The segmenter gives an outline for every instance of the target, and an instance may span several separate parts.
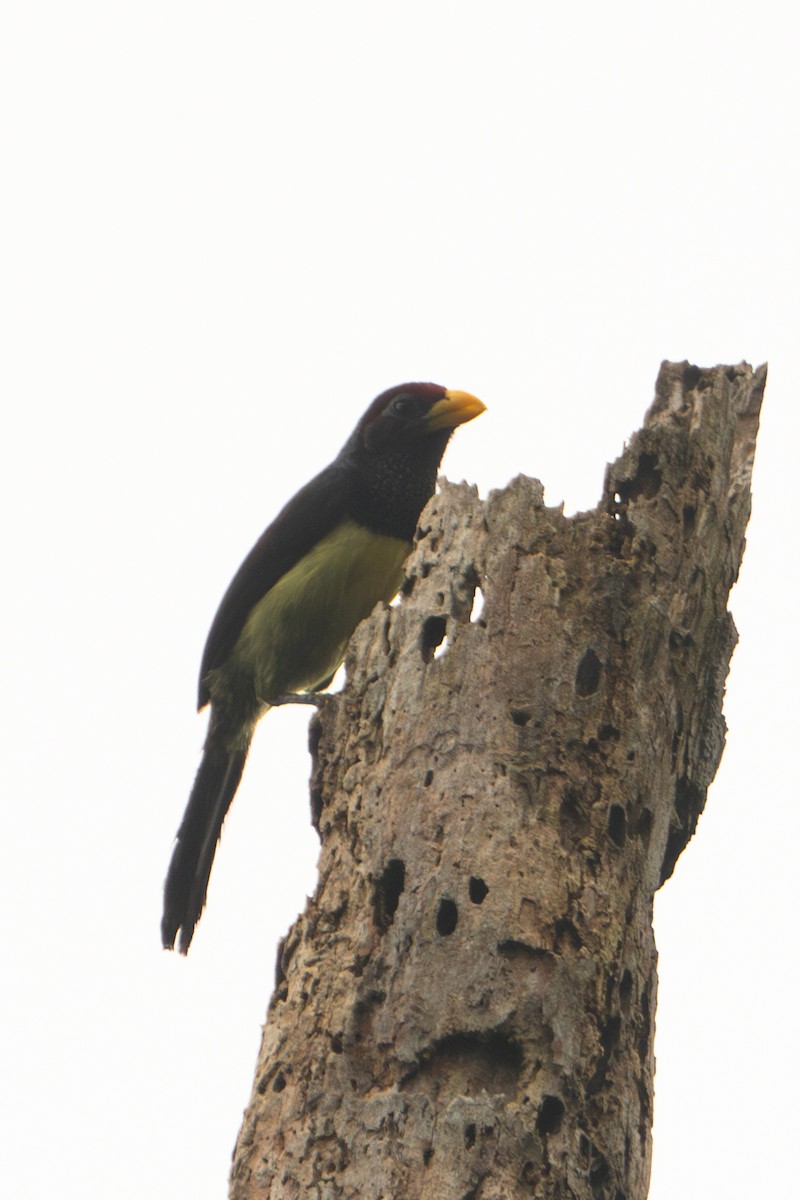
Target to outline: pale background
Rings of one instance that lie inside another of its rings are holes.
[[[278,507],[337,451],[370,398],[394,382],[425,378],[478,393],[490,411],[455,436],[444,470],[490,490],[523,470],[544,480],[547,501],[573,511],[597,503],[604,467],[643,418],[661,359],[770,363],[748,547],[732,605],[741,637],[725,699],[730,741],[696,838],[657,903],[660,984],[653,1200],[790,1195],[796,1184],[797,1089],[798,547],[795,518],[798,444],[798,40],[785,3],[348,3],[8,2],[0,19],[3,644],[0,917],[0,1191],[16,1200],[45,1196],[212,1200],[224,1196],[231,1149],[248,1094],[279,941],[315,883],[316,840],[308,824],[306,710],[275,712],[262,725],[217,858],[208,907],[187,962],[159,950],[161,880],[199,756],[205,721],[193,713],[197,668],[209,621],[235,567]]]

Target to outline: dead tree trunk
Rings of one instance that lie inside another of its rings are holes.
[[[743,552],[751,470],[766,369],[663,365],[645,424],[607,474],[600,506],[571,518],[543,506],[541,485],[523,476],[482,502],[471,487],[446,485],[427,507],[400,607],[374,613],[352,641],[346,692],[328,701],[313,725],[312,805],[322,840],[318,890],[284,943],[251,1098],[235,1152],[231,1194],[237,1200],[298,1198],[378,1200],[644,1200],[649,1183],[656,969],[651,903],[694,830],[723,749],[723,687],[736,634],[726,603]],[[478,588],[486,599],[480,615],[472,605]]]

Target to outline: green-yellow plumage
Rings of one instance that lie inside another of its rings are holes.
[[[224,596],[211,627],[203,655],[198,692],[199,708],[212,704],[203,756],[178,834],[165,885],[162,942],[171,949],[180,930],[180,950],[186,954],[205,902],[209,876],[222,824],[241,777],[255,724],[267,709],[292,694],[313,693],[327,684],[342,660],[353,630],[378,602],[390,600],[398,590],[422,508],[434,490],[438,465],[454,428],[482,412],[485,407],[472,396],[430,384],[409,384],[388,390],[371,403],[337,458],[286,505],[246,558]]]
[[[345,520],[311,549],[252,608],[228,661],[210,674],[209,684],[212,700],[232,703],[244,680],[250,681],[261,711],[285,694],[311,692],[327,682],[341,663],[354,628],[381,601],[391,601],[403,581],[403,566],[412,544],[400,538],[375,533],[351,520]]]

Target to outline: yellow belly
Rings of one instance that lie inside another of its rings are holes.
[[[232,676],[250,676],[257,699],[267,705],[283,693],[312,691],[334,674],[343,659],[347,645],[358,623],[381,601],[388,601],[395,595],[403,579],[403,565],[412,546],[401,539],[372,533],[348,520],[328,535],[275,585],[252,610],[228,662]]]

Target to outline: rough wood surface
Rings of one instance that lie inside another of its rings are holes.
[[[519,1197],[644,1200],[649,1181],[656,967],[651,900],[693,833],[722,752],[724,683],[736,635],[726,602],[743,553],[751,470],[766,369],[663,364],[646,422],[608,473],[599,507],[571,518],[543,505],[541,485],[522,476],[481,502],[473,488],[446,484],[426,509],[400,606],[374,613],[353,638],[345,692],[328,700],[312,727],[312,806],[322,841],[318,888],[283,945],[251,1099],[235,1151],[230,1194],[236,1199],[515,1200]]]

